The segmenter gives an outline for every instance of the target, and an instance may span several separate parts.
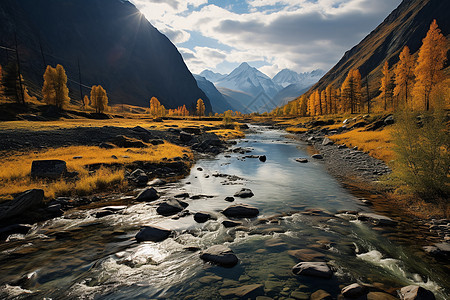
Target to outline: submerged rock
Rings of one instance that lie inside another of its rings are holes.
[[[224,289],[220,289],[219,292],[220,296],[226,298],[236,298],[253,299],[258,296],[260,295],[264,295],[263,285],[261,284],[252,284],[250,285],[245,285],[240,287]]]
[[[14,234],[27,234],[32,227],[32,225],[24,224],[14,224],[6,227],[0,228],[0,240],[5,240],[9,235]]]
[[[292,270],[293,273],[297,275],[303,275],[316,277],[329,279],[330,278],[331,278],[333,273],[329,266],[324,262],[300,262],[300,263],[294,266]]]
[[[170,216],[178,213],[188,206],[188,204],[182,201],[174,199],[171,199],[167,201],[160,204],[157,209],[157,213],[164,216]]]
[[[159,197],[158,193],[157,192],[154,188],[147,188],[139,193],[135,200],[137,201],[141,201],[150,202],[158,199]]]
[[[241,204],[234,204],[225,209],[222,213],[226,216],[228,217],[243,218],[251,218],[255,217],[259,214],[259,210],[255,207],[249,206],[251,205]]]
[[[333,299],[331,295],[327,292],[323,290],[317,290],[310,296],[310,300],[331,300]]]
[[[238,259],[231,249],[223,245],[216,245],[209,248],[201,253],[200,258],[208,262],[219,265],[225,267],[231,267],[235,266],[238,262],[239,260]]]
[[[435,300],[435,298],[434,294],[430,291],[422,287],[414,285],[408,285],[410,286],[403,287],[400,291],[399,295],[402,300]]]
[[[242,188],[242,189],[234,194],[235,197],[246,198],[248,198],[254,196],[253,192],[250,189],[246,188]]]
[[[171,231],[157,226],[152,226],[148,225],[150,226],[145,226],[137,233],[135,237],[138,242],[145,241],[150,241],[157,242],[162,241],[168,238],[171,233]]]

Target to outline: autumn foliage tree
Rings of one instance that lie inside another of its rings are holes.
[[[69,91],[67,87],[67,76],[64,69],[62,65],[58,64],[55,68],[48,66],[47,67],[43,77],[44,77],[44,82],[42,90],[43,101],[48,104],[57,106],[59,108],[63,108],[70,100],[68,95]]]
[[[353,69],[349,71],[349,72],[341,88],[341,97],[343,102],[344,110],[345,111],[351,110],[350,111],[352,114],[357,112],[358,105],[360,104],[361,96],[361,77],[360,73],[358,69]]]
[[[394,109],[393,97],[394,91],[394,83],[391,70],[389,69],[389,65],[388,61],[385,61],[384,65],[382,70],[383,76],[381,79],[381,87],[380,85],[381,96],[384,101],[384,110],[387,110],[387,105],[388,101],[391,105],[391,108]]]
[[[82,104],[84,110],[88,108],[89,104],[90,101],[88,96],[86,94],[83,99]]]
[[[96,113],[102,113],[106,110],[108,102],[107,94],[105,90],[101,85],[97,85],[99,86],[93,86],[91,89],[91,97],[90,95],[91,104],[95,109]]]
[[[434,87],[443,80],[443,73],[442,69],[447,58],[447,54],[446,39],[438,27],[436,20],[433,20],[427,33],[426,37],[422,40],[423,44],[419,50],[418,58],[416,67],[414,71],[416,78],[416,82],[413,93],[418,100],[423,102],[423,106],[427,112],[430,108],[430,95]]]
[[[399,61],[394,69],[395,79],[394,96],[397,97],[399,102],[402,106],[407,107],[411,96],[411,91],[414,81],[414,59],[410,53],[409,47],[405,46],[399,56]]]
[[[204,115],[205,111],[205,106],[203,101],[200,97],[200,99],[198,99],[196,107],[196,111],[198,116],[200,117]]]

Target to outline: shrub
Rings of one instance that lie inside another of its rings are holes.
[[[419,116],[406,110],[397,115],[395,128],[392,134],[396,159],[393,171],[394,176],[402,181],[423,199],[431,201],[435,201],[439,199],[446,199],[450,194],[450,178],[449,174],[450,158],[449,152],[450,148],[450,139],[447,128],[446,115],[444,110],[440,109],[433,113],[427,112]]]

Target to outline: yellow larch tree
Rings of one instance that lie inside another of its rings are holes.
[[[83,109],[86,110],[88,108],[89,104],[90,101],[88,96],[86,95],[85,95],[82,102]]]
[[[204,115],[205,111],[205,106],[203,101],[201,98],[197,100],[196,111],[197,111],[197,115],[200,117]]]
[[[393,103],[393,82],[392,73],[390,69],[389,70],[389,65],[388,61],[385,61],[382,71],[383,76],[381,79],[380,92],[381,90],[381,98],[383,99],[384,103],[384,109],[386,112],[387,108],[388,101],[391,105],[391,109],[393,110],[395,109]]]
[[[69,91],[67,87],[67,77],[64,69],[62,65],[58,64],[55,68],[48,66],[47,67],[43,77],[44,77],[44,82],[42,90],[43,101],[48,104],[57,106],[59,108],[63,108],[70,100],[68,95]]]
[[[349,71],[349,72],[341,88],[341,95],[343,102],[343,108],[344,112],[350,111],[352,114],[357,112],[358,106],[360,104],[361,92],[361,77],[360,73],[358,69],[353,69]]]
[[[104,88],[100,85],[96,86],[91,87],[91,94],[90,96],[91,104],[95,109],[96,113],[102,113],[106,110],[108,102],[107,94]]]
[[[399,104],[406,107],[409,105],[409,100],[411,97],[411,91],[414,81],[414,59],[410,53],[409,47],[405,46],[399,56],[399,61],[394,69],[395,79],[394,96],[398,98]]]
[[[159,101],[156,97],[152,97],[150,100],[150,114],[154,117],[158,116],[159,110],[160,112],[160,107],[161,105]]]
[[[414,73],[416,77],[416,81],[413,92],[418,102],[422,102],[424,109],[428,111],[430,108],[430,95],[434,87],[443,80],[443,73],[442,69],[447,58],[447,43],[446,39],[438,27],[436,20],[433,20],[427,33],[426,37],[422,40],[423,44],[419,50],[418,58]]]
[[[307,95],[303,94],[300,99],[299,102],[299,110],[298,115],[301,116],[306,116],[307,114],[308,101],[306,96]]]

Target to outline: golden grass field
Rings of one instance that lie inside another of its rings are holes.
[[[11,153],[0,159],[0,198],[9,199],[11,194],[18,193],[33,188],[44,188],[46,198],[52,198],[56,196],[71,195],[85,195],[91,192],[114,186],[119,187],[124,183],[124,167],[137,161],[152,162],[160,162],[164,158],[170,159],[178,156],[181,157],[186,153],[191,160],[193,155],[190,149],[165,142],[164,144],[154,146],[149,144],[148,148],[124,148],[104,149],[94,146],[74,146],[50,149],[38,152],[24,153],[19,152]],[[79,179],[74,181],[67,181],[64,179],[46,182],[38,180],[34,180],[30,177],[31,165],[33,160],[41,160],[44,159],[58,159],[66,161],[69,172],[75,171],[79,173]],[[124,165],[120,168],[101,168],[93,173],[86,167],[93,164],[118,165]],[[76,159],[77,156],[82,156],[82,158]]]

